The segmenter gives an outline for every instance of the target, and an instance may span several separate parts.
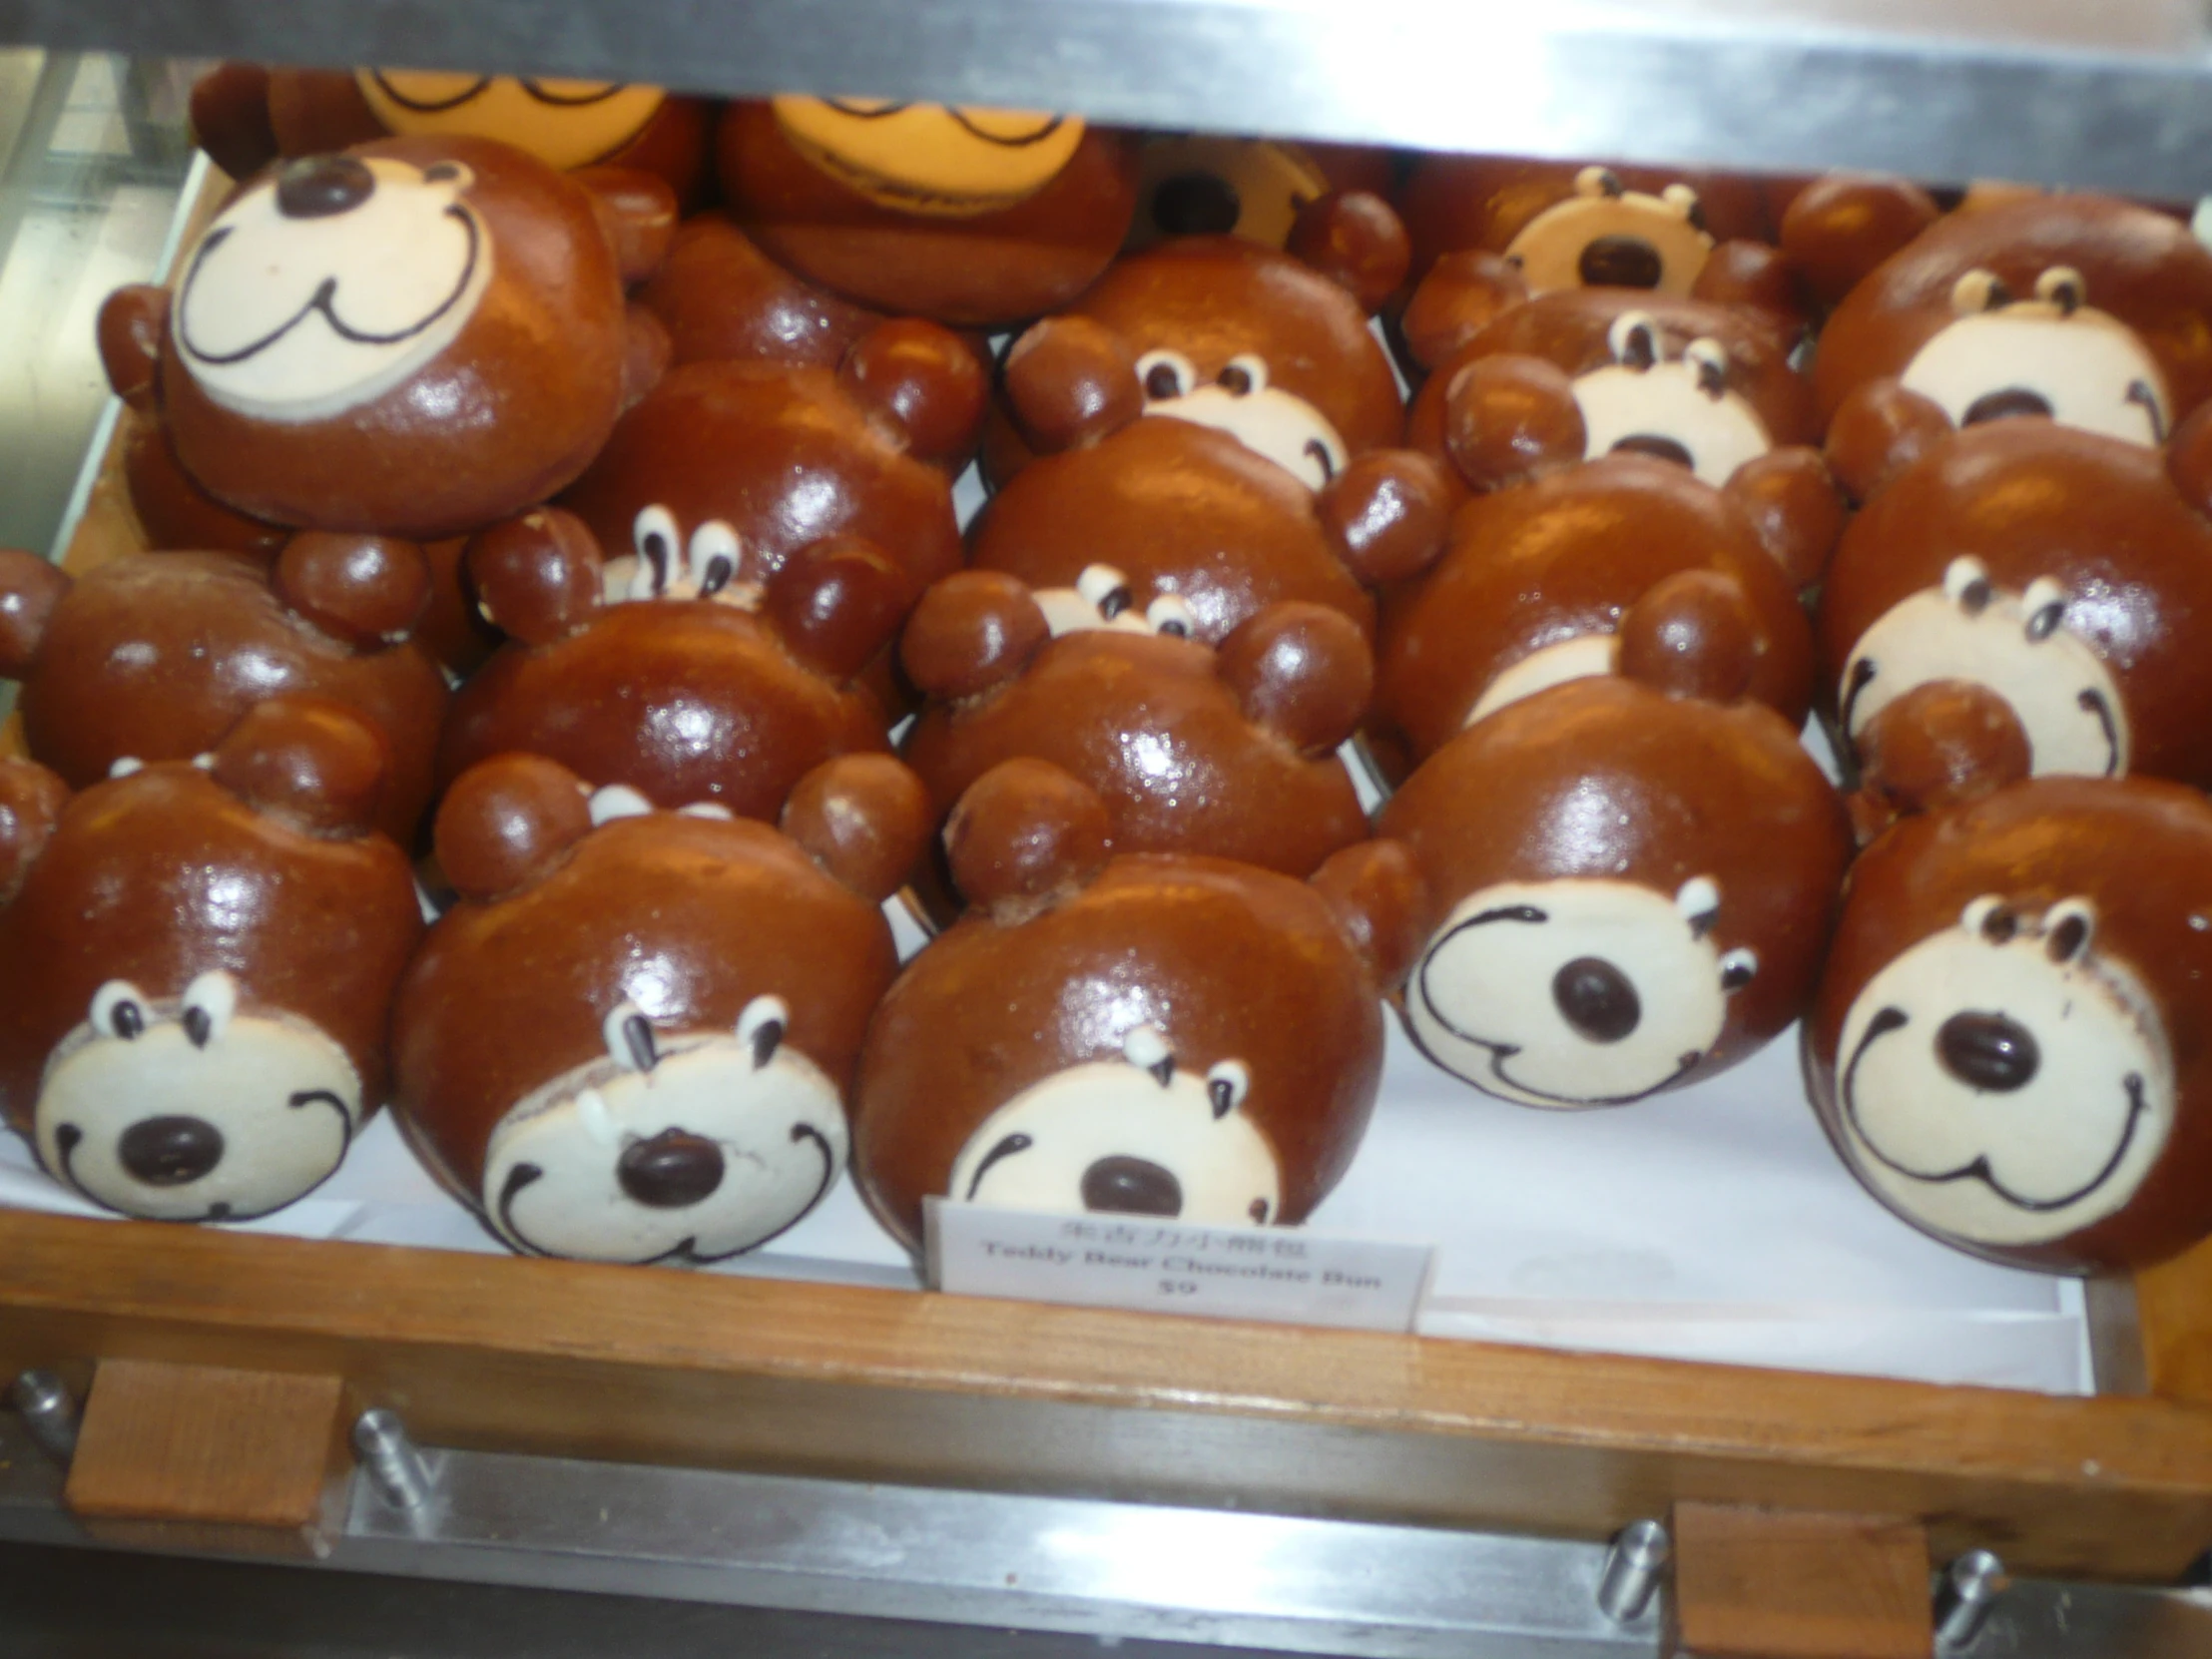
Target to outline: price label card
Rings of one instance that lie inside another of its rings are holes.
[[[1428,1281],[1433,1253],[1430,1247],[1315,1235],[1292,1229],[1210,1227],[1138,1217],[1080,1216],[999,1209],[931,1198],[926,1205],[925,1242],[929,1283],[945,1292],[1141,1311],[1387,1331],[1410,1331]]]

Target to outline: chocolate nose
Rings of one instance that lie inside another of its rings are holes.
[[[1148,1160],[1116,1155],[1097,1160],[1085,1171],[1079,1191],[1088,1211],[1174,1217],[1181,1213],[1182,1195],[1179,1183],[1170,1171]]]
[[[1599,958],[1585,957],[1568,962],[1555,975],[1552,987],[1554,1001],[1571,1027],[1587,1039],[1599,1043],[1617,1042],[1634,1032],[1640,1019],[1640,1002],[1632,983],[1615,966]]]
[[[1226,234],[1234,229],[1241,215],[1241,201],[1234,187],[1226,180],[1212,173],[1195,172],[1173,176],[1159,184],[1153,196],[1153,216],[1158,227],[1168,235]]]
[[[1935,1044],[1940,1064],[1956,1079],[1978,1090],[2002,1092],[2018,1089],[2032,1080],[2039,1066],[2039,1048],[2028,1029],[1997,1013],[1959,1013],[1948,1018],[1938,1030]]]
[[[1965,411],[1962,426],[2019,416],[2050,416],[2053,412],[2051,404],[2038,393],[2025,388],[2013,387],[1987,393],[1976,399]]]
[[[1694,470],[1694,460],[1687,448],[1677,440],[1658,434],[1634,434],[1620,439],[1612,447],[1614,452],[1629,452],[1649,455]]]
[[[152,1186],[181,1186],[202,1178],[215,1168],[224,1154],[224,1137],[215,1126],[199,1118],[173,1115],[146,1119],[132,1125],[119,1137],[118,1154],[123,1167],[138,1180]]]
[[[1623,235],[1610,235],[1596,238],[1585,247],[1578,261],[1578,273],[1584,284],[1641,288],[1656,288],[1663,275],[1663,264],[1657,251],[1641,238]]]
[[[340,154],[298,159],[286,165],[278,175],[275,199],[280,216],[292,219],[315,219],[346,213],[367,199],[375,188],[374,175],[362,161]]]
[[[726,1171],[722,1151],[712,1140],[672,1127],[651,1138],[630,1144],[617,1160],[617,1178],[625,1193],[638,1203],[655,1208],[682,1208],[701,1202],[718,1188]]]

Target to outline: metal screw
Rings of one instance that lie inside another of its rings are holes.
[[[353,1426],[351,1440],[362,1467],[385,1501],[396,1508],[417,1509],[427,1502],[433,1490],[430,1472],[398,1413],[381,1407],[364,1411]]]
[[[1996,1599],[2009,1587],[2009,1578],[2001,1558],[1986,1549],[1974,1549],[1951,1561],[1941,1576],[1936,1596],[1935,1621],[1938,1648],[1959,1648],[1971,1643],[1978,1633]]]
[[[78,1435],[79,1415],[75,1399],[62,1380],[52,1372],[32,1370],[17,1376],[10,1390],[10,1400],[22,1417],[35,1443],[56,1461],[66,1467],[73,1457]]]
[[[1671,1541],[1663,1523],[1646,1518],[1629,1524],[1612,1542],[1596,1593],[1599,1609],[1610,1621],[1626,1625],[1643,1615],[1655,1595],[1671,1555]]]

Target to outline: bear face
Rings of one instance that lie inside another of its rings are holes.
[[[174,290],[121,289],[102,310],[102,350],[115,388],[136,406],[160,409],[183,467],[214,497],[245,515],[289,525],[430,538],[459,534],[540,501],[574,478],[604,442],[626,400],[644,388],[667,349],[656,324],[640,336],[624,303],[623,280],[648,275],[663,254],[675,217],[666,188],[640,175],[607,175],[590,186],[490,140],[387,139],[335,155],[301,159],[243,188],[189,253]]]
[[[1627,1104],[1717,1073],[1757,1050],[1798,1016],[1812,991],[1852,843],[1843,805],[1788,726],[1761,704],[1667,695],[1643,681],[1610,676],[1553,687],[1469,728],[1429,759],[1382,810],[1378,829],[1412,850],[1441,914],[1409,975],[1402,1007],[1409,1035],[1435,1064],[1487,1092],[1535,1107],[1566,1108]]]
[[[809,1212],[842,1171],[847,1144],[843,1099],[868,1014],[896,969],[895,947],[877,904],[920,850],[927,814],[918,785],[888,758],[844,758],[811,773],[786,807],[783,830],[733,819],[712,805],[663,814],[620,786],[589,794],[573,773],[535,757],[508,754],[465,774],[440,810],[437,849],[463,897],[432,929],[400,991],[392,1026],[398,1102],[419,1144],[504,1243],[523,1253],[636,1263],[715,1262],[760,1246]]]
[[[2192,451],[2177,443],[2170,460],[2137,444],[2034,418],[1941,432],[1877,490],[1842,540],[1818,612],[1824,703],[1835,711],[1846,742],[1858,749],[1888,707],[1923,685],[1953,682],[1982,686],[2007,704],[2029,740],[2032,772],[2116,776],[2133,771],[2199,782],[2212,780],[2212,739],[2197,716],[2212,696],[2212,669],[2186,639],[2180,620],[2212,601],[2212,528],[2182,489]]]
[[[1192,852],[1236,859],[1304,878],[1332,854],[1367,836],[1367,823],[1351,779],[1335,751],[1360,720],[1374,681],[1367,644],[1343,615],[1316,605],[1277,604],[1243,625],[1217,650],[1191,637],[1189,620],[1163,599],[1133,628],[1134,611],[1122,611],[1108,624],[1054,636],[1037,598],[1011,577],[971,570],[932,587],[909,620],[900,645],[906,672],[931,700],[902,740],[901,755],[922,780],[940,817],[991,767],[1019,756],[1049,761],[1095,791],[1107,806],[1117,851]],[[1119,583],[1116,573],[1093,570],[1092,585]]]
[[[1207,135],[1155,135],[1142,142],[1137,212],[1128,237],[1127,252],[1139,251],[1169,238],[1228,234],[1281,250],[1291,242],[1301,211],[1332,191],[1365,191],[1386,199],[1394,182],[1395,167],[1388,151],[1370,147],[1229,138]]]
[[[193,762],[119,765],[116,776],[64,806],[60,781],[44,773],[43,812],[24,810],[22,779],[42,769],[14,761],[0,793],[15,804],[3,832],[18,853],[43,816],[42,839],[0,919],[0,1104],[53,1176],[93,1203],[137,1217],[189,1221],[247,1220],[287,1205],[327,1177],[385,1091],[384,1026],[395,984],[422,930],[408,859],[368,823],[386,763],[379,735],[339,705],[291,696],[258,704],[214,750]]]
[[[1108,266],[1127,232],[1136,199],[1134,141],[1067,116],[862,99],[782,98],[727,106],[715,139],[722,191],[739,225],[780,263],[862,305],[964,327],[1002,327],[1026,320],[1074,299]]]
[[[1013,761],[992,771],[966,794],[947,833],[954,875],[975,907],[907,964],[871,1022],[856,1089],[854,1177],[873,1212],[906,1245],[919,1249],[925,1195],[1018,1208],[1176,1217],[1212,1225],[1297,1224],[1335,1184],[1352,1156],[1373,1106],[1382,1054],[1380,1000],[1419,931],[1422,896],[1401,848],[1374,841],[1338,853],[1308,884],[1239,863],[1190,855],[1106,855],[1106,809],[1088,790],[1040,761]]]
[[[1458,733],[1537,691],[1569,679],[1612,672],[1619,662],[1622,617],[1660,583],[1685,571],[1707,571],[1725,577],[1733,592],[1727,608],[1742,615],[1750,694],[1793,722],[1803,722],[1812,692],[1812,634],[1789,577],[1762,543],[1753,519],[1731,493],[1712,489],[1681,467],[1640,454],[1618,453],[1472,499],[1452,519],[1449,546],[1428,575],[1390,596],[1382,628],[1376,706],[1366,732],[1369,749],[1387,775],[1400,777]]]
[[[2012,1265],[2075,1273],[2140,1268],[2180,1251],[2212,1228],[2200,1152],[2206,1081],[2204,986],[2212,982],[2212,812],[2199,794],[2155,781],[2047,778],[2015,783],[1975,802],[1898,824],[1855,865],[1829,964],[1805,1036],[1808,1079],[1825,1128],[1860,1181],[1901,1217],[1948,1244]]]
[[[408,542],[307,532],[293,537],[271,566],[221,553],[138,554],[111,561],[75,580],[27,552],[0,552],[0,673],[21,682],[21,711],[29,753],[78,789],[94,786],[122,758],[173,762],[205,753],[256,703],[278,694],[307,694],[341,703],[379,729],[390,748],[390,777],[374,815],[381,830],[410,846],[430,796],[435,749],[450,694],[438,664],[411,633],[430,596],[431,578],[420,550]]]
[[[855,677],[885,649],[913,600],[905,574],[864,541],[839,537],[809,547],[764,581],[751,580],[736,540],[711,522],[683,541],[657,518],[642,525],[638,552],[610,575],[588,530],[571,514],[549,508],[476,537],[466,555],[470,576],[488,618],[511,637],[456,696],[438,750],[439,777],[447,784],[479,762],[511,750],[545,756],[597,785],[623,784],[660,803],[716,803],[743,818],[773,820],[799,779],[833,755],[887,750],[885,710],[877,695]]]
[[[2025,198],[1940,219],[1876,268],[1842,299],[1824,330],[1812,377],[1823,420],[1833,421],[1854,393],[1874,382],[1895,381],[1937,402],[1955,426],[2030,412],[2155,447],[2212,391],[2212,344],[2200,321],[2212,299],[2212,254],[2195,241],[2184,224],[2146,208],[2088,195]]]

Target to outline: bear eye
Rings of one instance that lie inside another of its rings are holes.
[[[99,986],[92,999],[89,1014],[89,1022],[96,1034],[131,1040],[142,1034],[148,1023],[144,996],[135,985],[123,980],[111,980]]]
[[[1980,561],[1970,556],[1961,556],[1951,560],[1945,568],[1942,585],[1946,597],[1968,617],[1978,616],[1986,607],[1993,595],[1993,588],[1985,568]]]
[[[1748,947],[1736,947],[1724,953],[1720,959],[1720,984],[1724,993],[1732,993],[1750,983],[1757,974],[1759,963],[1756,953]]]
[[[608,1012],[603,1021],[603,1039],[608,1053],[623,1069],[644,1073],[654,1069],[661,1057],[651,1022],[635,1003],[625,999]]]
[[[2054,267],[2043,272],[2037,278],[2035,289],[2037,298],[2054,306],[2062,317],[2071,316],[2083,303],[2085,296],[2085,281],[2080,272],[2068,267]]]
[[[1573,189],[1578,196],[1589,198],[1619,198],[1623,193],[1623,187],[1618,177],[1609,169],[1598,166],[1584,167],[1576,176]]]
[[[2045,918],[2045,947],[2051,961],[2061,965],[2077,960],[2084,955],[2093,937],[2095,917],[2093,907],[2086,899],[2072,898],[2053,906]]]
[[[1242,1104],[1249,1092],[1250,1081],[1248,1068],[1240,1060],[1230,1059],[1218,1063],[1207,1072],[1207,1092],[1215,1119],[1222,1119]]]
[[[754,1068],[758,1070],[768,1066],[786,1037],[791,1013],[785,1001],[776,995],[761,995],[752,999],[742,1011],[736,1026],[736,1034],[740,1042],[751,1049]]]
[[[1674,899],[1675,907],[1689,925],[1693,938],[1704,938],[1717,920],[1721,897],[1717,883],[1708,875],[1697,875],[1686,880],[1678,889]]]
[[[1168,594],[1156,597],[1146,611],[1146,621],[1154,633],[1177,638],[1190,638],[1194,635],[1196,619],[1188,603],[1179,596]]]
[[[452,183],[456,195],[466,190],[475,182],[472,170],[460,163],[451,160],[433,163],[422,171],[421,178],[426,183]]]
[[[2000,308],[2010,303],[2012,295],[2007,285],[1988,270],[1976,269],[1963,274],[1953,284],[1950,295],[1951,309],[1956,316],[1968,316]]]
[[[232,975],[222,970],[212,970],[198,975],[188,984],[182,999],[181,1024],[195,1047],[205,1048],[212,1039],[223,1035],[235,1013],[238,1002],[238,986]]]
[[[609,785],[591,793],[587,803],[588,816],[594,829],[621,819],[650,816],[655,810],[652,803],[638,791],[626,785]]]
[[[1080,597],[1107,621],[1112,621],[1133,603],[1134,596],[1127,579],[1120,570],[1102,564],[1086,566],[1078,576],[1075,586]]]
[[[1147,1024],[1135,1027],[1126,1035],[1123,1044],[1123,1055],[1128,1062],[1150,1073],[1163,1089],[1171,1084],[1175,1070],[1174,1054],[1163,1033],[1155,1026]]]
[[[700,598],[709,598],[723,590],[736,577],[742,546],[733,527],[723,520],[709,520],[694,530],[688,549],[688,562]]]
[[[665,506],[655,503],[642,508],[633,522],[633,543],[642,566],[632,583],[631,598],[657,597],[665,592],[682,543],[675,517]]]
[[[1163,349],[1147,352],[1139,357],[1135,368],[1149,400],[1167,400],[1181,397],[1189,393],[1196,381],[1196,371],[1189,359],[1180,353]]]
[[[1232,357],[1217,377],[1217,383],[1236,396],[1245,396],[1265,389],[1269,383],[1267,367],[1264,359],[1255,354],[1245,353]]]
[[[1614,360],[1622,366],[1639,371],[1650,368],[1658,359],[1658,325],[1648,312],[1628,311],[1615,318],[1608,330],[1608,344]]]
[[[2022,607],[2026,614],[2025,629],[2026,638],[2032,643],[2041,643],[2055,633],[2063,621],[2066,607],[2066,593],[2054,579],[2040,576],[2030,583],[2023,596]]]
[[[1716,401],[1723,396],[1727,388],[1728,359],[1725,349],[1716,339],[1700,338],[1690,342],[1684,351],[1684,361],[1693,368],[1699,390]]]
[[[1975,934],[1993,944],[2004,944],[2014,937],[2018,929],[2018,914],[1994,895],[1982,895],[1970,901],[1962,910],[1959,924],[1964,931]]]

